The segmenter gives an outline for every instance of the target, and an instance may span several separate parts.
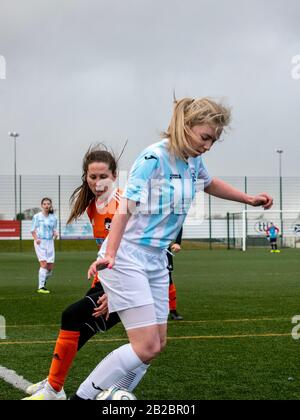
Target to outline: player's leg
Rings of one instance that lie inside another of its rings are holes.
[[[55,259],[55,255],[54,240],[47,240],[46,242],[45,240],[44,246],[46,254],[47,264],[46,268],[47,270],[46,277],[45,286],[46,288],[47,282],[52,275],[53,273],[54,263]]]
[[[173,320],[182,320],[183,318],[177,311],[177,292],[176,287],[173,281],[172,274],[174,265],[173,264],[173,257],[171,254],[167,253],[168,262],[169,278],[169,310],[170,318]]]
[[[113,386],[127,388],[130,392],[135,388],[145,374],[150,365],[149,363],[157,354],[163,350],[166,344],[168,308],[167,293],[167,287],[165,296],[156,289],[150,288],[154,291],[155,306],[149,305],[118,312],[126,331],[131,345],[123,346],[116,350],[101,362],[81,385],[75,395],[70,399],[95,399],[99,392],[104,388],[109,387],[110,382],[115,379]],[[139,360],[143,362],[130,372],[125,373],[125,370],[127,361],[138,364]],[[109,372],[113,375],[118,375],[118,369],[123,369],[123,376],[120,380],[115,376],[109,376]],[[155,322],[159,324],[150,325]],[[101,377],[102,382],[98,383]],[[159,293],[159,298],[156,294]],[[144,327],[143,325],[149,325]]]
[[[53,274],[54,264],[55,263],[47,263],[47,268],[46,266],[47,271],[46,276],[45,286],[46,286],[49,279]]]
[[[134,370],[138,369],[146,371],[150,361],[159,354],[165,341],[165,335],[166,327],[161,327],[160,324],[166,324],[168,316],[168,274],[165,257],[159,250],[155,254],[148,255],[143,251],[128,244],[121,243],[116,260],[116,264],[112,270],[104,270],[101,274],[102,283],[108,296],[108,301],[110,308],[110,312],[117,310],[131,343],[120,347],[104,358],[79,388],[74,399],[94,399],[101,390],[108,388],[130,374]],[[131,308],[120,309],[127,305],[130,299]],[[123,290],[120,295],[119,290]]]
[[[45,294],[49,293],[45,286],[46,285],[47,273],[47,261],[43,260],[41,262],[40,260],[40,265],[38,277],[39,284],[38,287],[38,292],[41,293]]]
[[[178,321],[183,320],[183,317],[178,313],[177,308],[177,292],[176,287],[173,281],[172,277],[172,273],[170,271],[169,275],[170,279],[169,280],[169,308],[170,318],[173,320]]]
[[[272,252],[275,252],[276,248],[276,239],[275,238],[271,238],[271,242]]]
[[[85,298],[71,305],[63,312],[61,329],[58,336],[49,373],[47,380],[36,384],[28,389],[26,393],[35,394],[26,399],[66,399],[63,389],[63,386],[71,365],[75,357],[78,350],[82,348],[84,344],[98,332],[105,332],[121,321],[116,313],[110,314],[108,320],[103,317],[96,318],[92,316],[95,307],[99,298],[105,292],[98,282],[99,285],[89,290]],[[129,373],[127,378],[122,378],[120,382],[112,385],[119,387],[125,387],[128,385],[127,389],[132,390],[140,381],[146,372],[146,368],[144,367],[135,370]]]
[[[86,342],[98,332],[106,330],[106,325],[103,317],[96,318],[92,316],[98,300],[100,296],[104,293],[103,290],[98,290],[93,294],[89,295],[77,302],[71,305],[63,312],[62,316],[61,329],[59,333],[54,352],[53,358],[48,377],[49,384],[57,391],[60,391],[62,388],[72,363],[78,350],[83,347]],[[115,324],[119,321],[115,319]]]
[[[280,253],[281,252],[278,248],[278,241],[276,237],[275,244],[275,251],[276,253]]]
[[[72,363],[78,350],[93,336],[101,329],[97,325],[101,323],[102,317],[98,322],[92,316],[96,303],[100,296],[104,293],[102,289],[98,291],[94,289],[94,294],[90,297],[86,297],[66,308],[62,314],[61,329],[59,332],[55,347],[47,381],[42,381],[28,388],[26,393],[33,394],[29,399],[66,399],[65,395],[62,389]],[[64,398],[59,397],[64,396]]]
[[[38,283],[38,290],[36,290],[40,293],[48,293],[50,292],[46,290],[45,286],[47,271],[47,258],[45,246],[45,241],[41,241],[40,245],[35,242],[34,241],[34,246],[37,257],[39,262]]]
[[[94,370],[80,386],[76,393],[76,397],[71,399],[86,399],[94,400],[101,391],[110,387],[114,384],[124,387],[131,390],[137,385],[136,376],[132,378],[132,372],[140,372],[144,374],[149,366],[149,362],[161,351],[159,327],[155,324],[156,320],[154,304],[150,304],[136,308],[127,309],[118,313],[126,330],[130,343],[119,347],[102,360]],[[141,327],[136,326],[147,324]]]

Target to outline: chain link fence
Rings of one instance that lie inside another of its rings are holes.
[[[31,222],[34,213],[40,211],[40,202],[43,197],[48,197],[52,199],[55,212],[59,222],[59,233],[61,239],[92,239],[92,228],[85,214],[76,224],[66,225],[69,213],[69,198],[76,187],[81,184],[81,176],[49,176],[43,175],[37,176],[19,175],[16,182],[17,190],[15,195],[15,184],[14,176],[6,175],[0,175],[0,221],[11,221],[16,219],[21,221],[20,240],[32,239],[30,232]],[[228,241],[228,213],[238,213],[244,210],[247,206],[202,194],[200,201],[203,209],[199,213],[188,216],[185,223],[183,239],[202,241],[212,247],[226,245]],[[280,177],[220,177],[225,181],[239,189],[250,194],[256,194],[260,192],[269,192],[274,198],[274,210],[299,210],[296,222],[300,222],[300,177],[283,177],[280,182]],[[120,188],[124,188],[126,178],[123,173],[121,178]],[[0,239],[14,238],[12,235],[1,235],[1,225],[0,227]]]

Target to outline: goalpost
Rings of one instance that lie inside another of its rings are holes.
[[[279,230],[278,243],[279,247],[300,248],[300,210],[246,210],[236,213],[228,213],[228,244],[232,243],[234,248],[239,248],[246,252],[248,247],[268,247],[268,241],[266,235],[266,230],[273,223]]]

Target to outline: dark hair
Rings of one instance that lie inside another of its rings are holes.
[[[52,204],[52,199],[48,198],[49,197],[44,197],[41,201],[41,206],[44,202],[45,201],[49,201],[51,206],[50,205],[49,214],[53,214],[54,212],[54,210]]]
[[[90,202],[94,197],[93,193],[89,187],[86,179],[89,165],[92,163],[97,162],[106,163],[114,176],[117,176],[118,166],[118,162],[123,153],[127,143],[127,141],[119,157],[116,158],[113,151],[109,151],[107,147],[101,143],[91,146],[90,146],[83,159],[82,170],[82,184],[74,190],[70,198],[71,213],[67,222],[68,224],[80,217],[84,213]]]

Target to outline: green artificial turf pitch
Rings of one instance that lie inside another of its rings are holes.
[[[292,339],[292,318],[300,313],[300,255],[298,250],[285,250],[280,254],[270,254],[266,248],[247,252],[220,250],[183,250],[175,259],[174,279],[177,287],[178,310],[184,317],[184,321],[169,321],[167,348],[153,363],[146,376],[135,391],[137,399],[150,400],[255,399],[298,399],[300,395],[300,372],[299,363],[300,341]],[[30,382],[36,382],[46,377],[59,327],[61,311],[69,304],[81,298],[89,287],[90,282],[86,278],[87,267],[95,259],[95,252],[57,252],[55,272],[49,283],[50,295],[36,294],[38,265],[33,252],[0,253],[0,315],[5,316],[7,339],[0,339],[0,365],[13,370]],[[86,376],[107,353],[126,342],[126,336],[120,324],[105,334],[98,334],[78,353],[65,385],[67,395],[72,394]],[[0,379],[0,400],[21,399],[26,395]]]

